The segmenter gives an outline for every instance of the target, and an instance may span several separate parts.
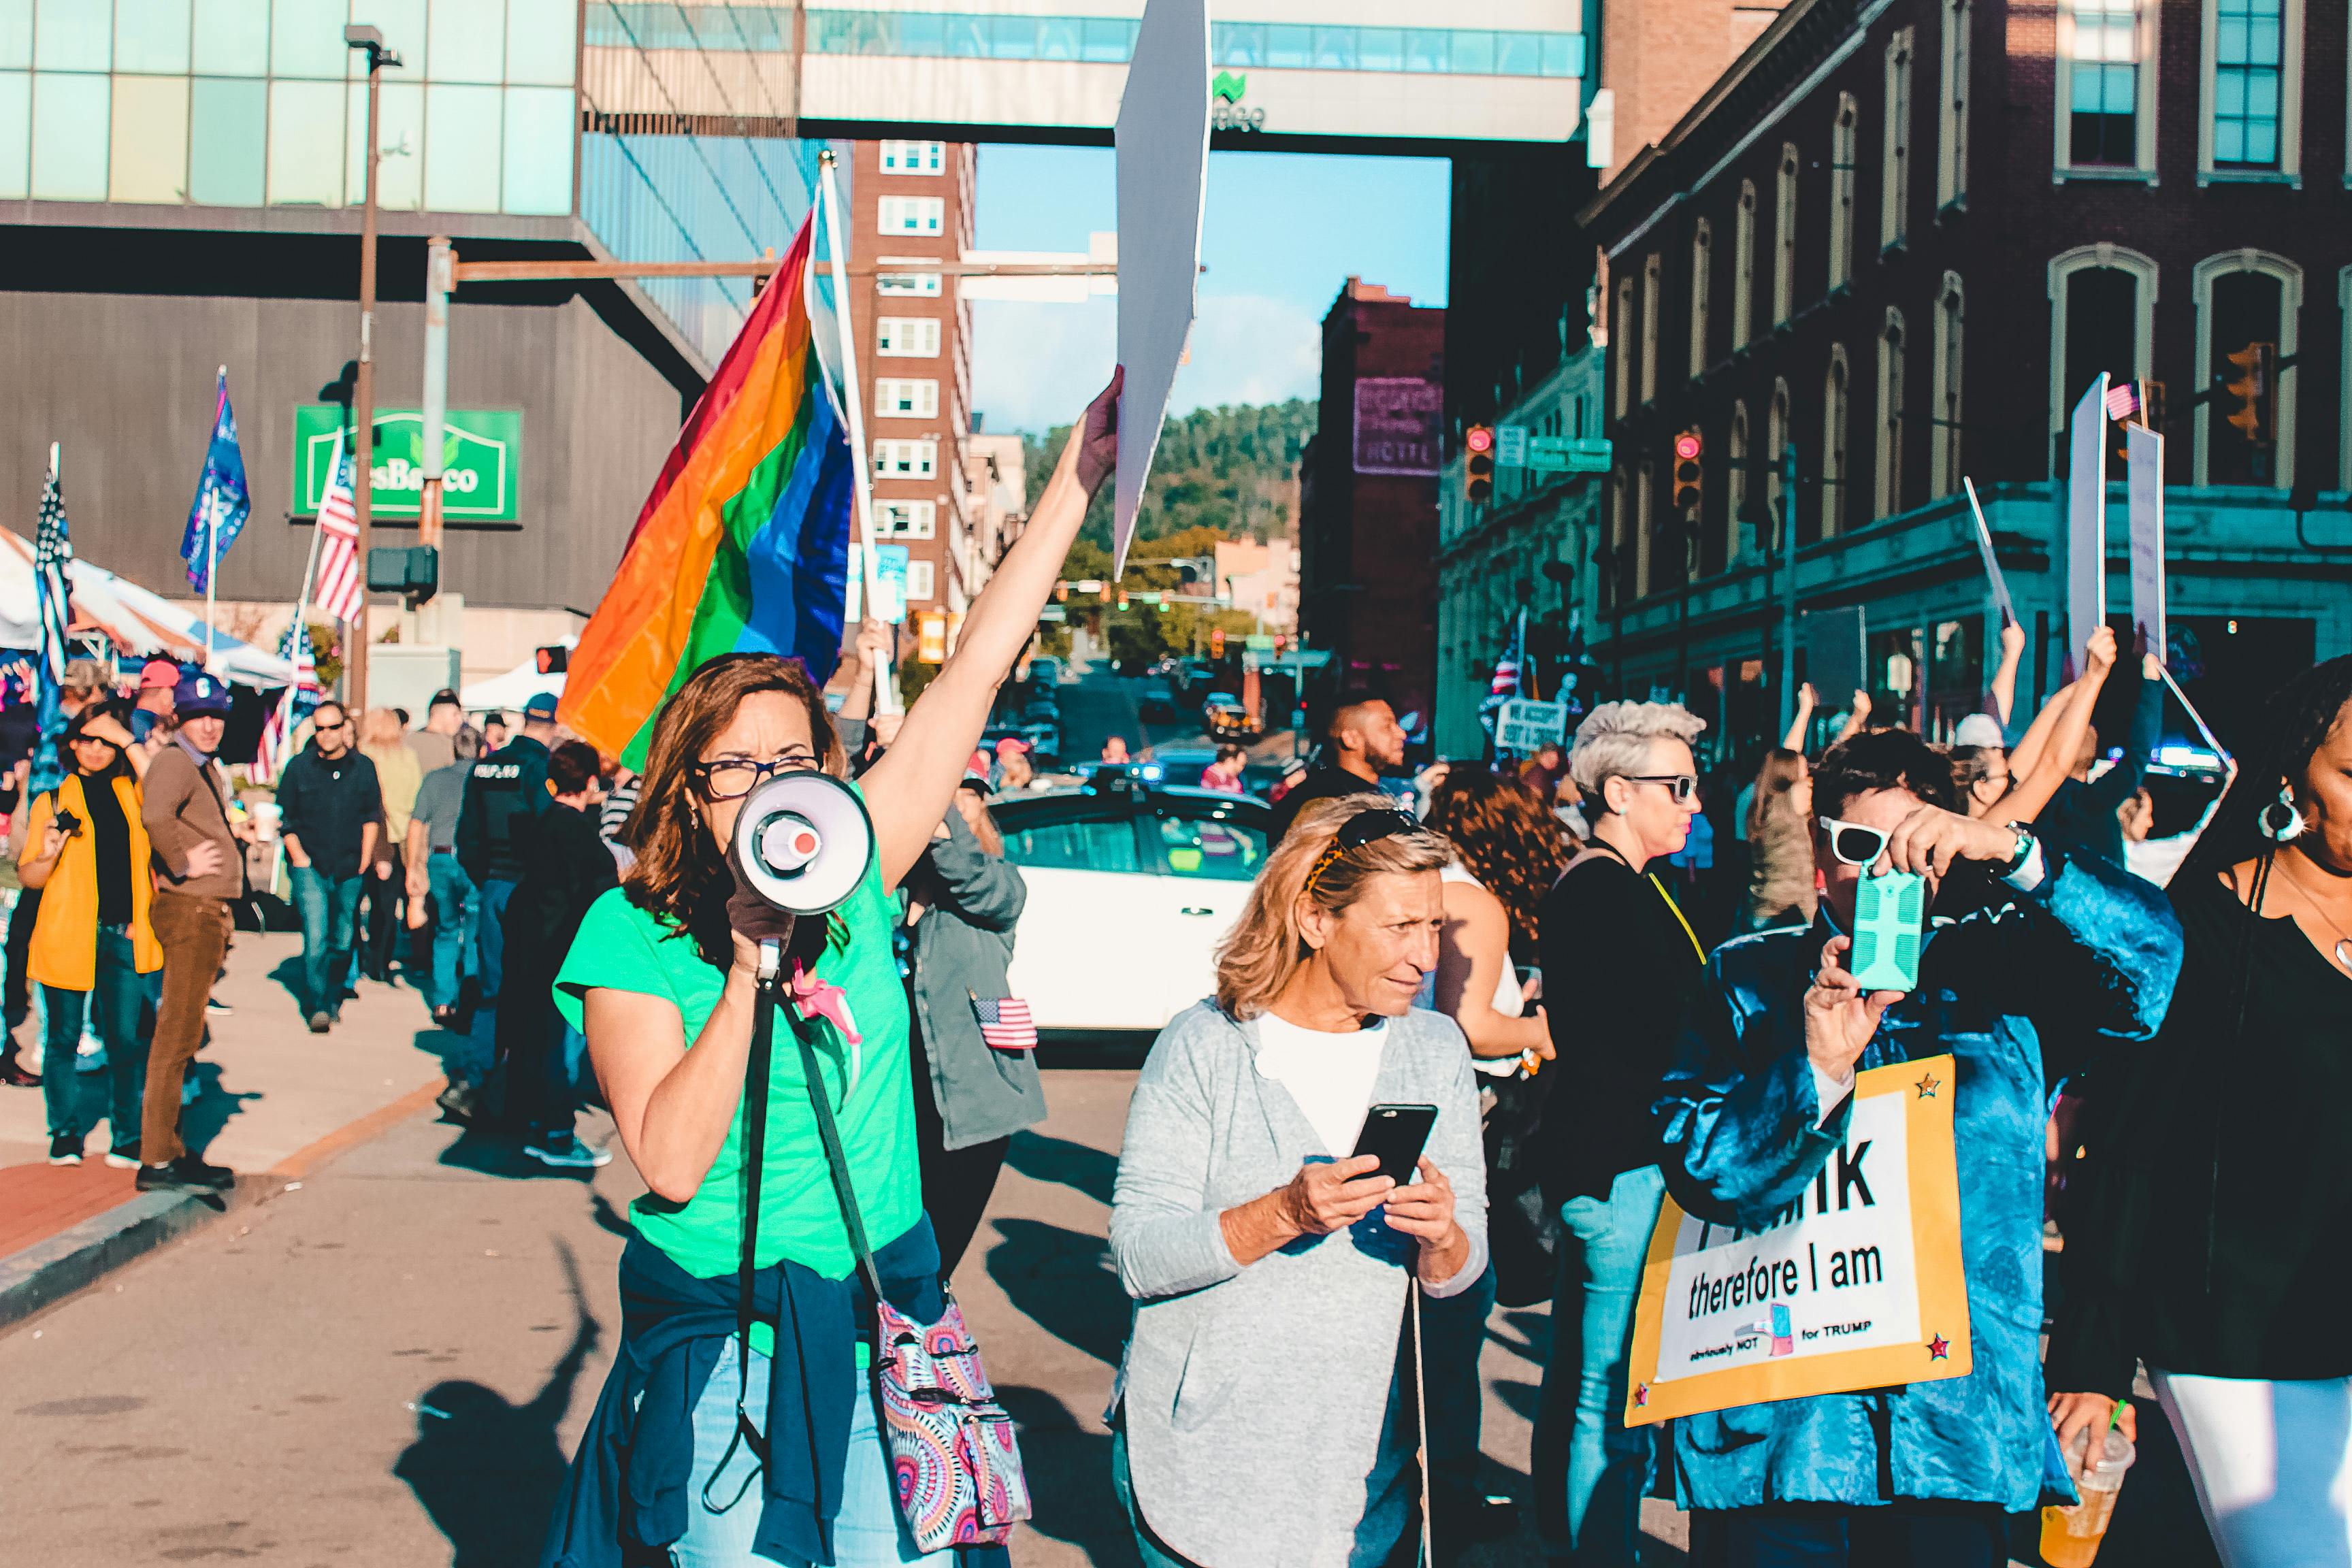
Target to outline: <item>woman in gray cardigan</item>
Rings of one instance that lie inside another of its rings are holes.
[[[1354,1568],[1384,1561],[1410,1517],[1411,1360],[1398,1354],[1409,1289],[1446,1297],[1470,1288],[1487,1267],[1478,1102],[1463,1036],[1451,1019],[1411,1006],[1437,955],[1446,845],[1381,796],[1355,795],[1310,805],[1270,859],[1219,956],[1218,995],[1178,1016],[1157,1040],[1136,1084],[1115,1190],[1109,1237],[1120,1279],[1138,1306],[1115,1401],[1114,1476],[1148,1568]],[[1431,1103],[1439,1111],[1413,1183],[1400,1188],[1375,1173],[1377,1159],[1348,1157],[1370,1106]]]

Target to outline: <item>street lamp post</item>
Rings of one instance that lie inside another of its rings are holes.
[[[365,178],[361,250],[359,343],[355,377],[353,418],[355,545],[362,593],[359,617],[347,644],[345,665],[349,704],[354,710],[364,711],[367,699],[367,625],[365,588],[371,546],[373,428],[373,331],[375,309],[380,146],[380,79],[384,68],[400,68],[401,57],[386,47],[380,28],[367,25],[351,25],[343,29],[347,48],[365,51],[368,64]]]

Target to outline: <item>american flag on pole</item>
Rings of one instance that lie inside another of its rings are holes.
[[[1038,1044],[1038,1037],[1027,1002],[1014,998],[981,998],[972,995],[972,1005],[986,1046],[1000,1051],[1015,1052],[1034,1050]]]
[[[283,691],[266,721],[251,773],[255,784],[274,783],[291,756],[293,734],[323,697],[317,677],[307,625],[299,612],[289,626],[280,647],[280,656],[294,664],[296,681]]]
[[[357,552],[357,524],[351,464],[342,434],[338,432],[328,486],[320,500],[316,521],[321,536],[313,604],[340,622],[359,622],[365,605],[361,567]]]
[[[2120,421],[2138,412],[2140,405],[2137,383],[2131,381],[2123,381],[2113,384],[2106,395],[2105,402],[2105,412],[2110,420]]]
[[[57,742],[60,731],[60,693],[68,651],[68,636],[71,621],[69,571],[72,556],[68,523],[61,498],[57,449],[52,447],[50,467],[40,501],[35,555],[35,574],[38,605],[40,647],[37,710],[39,737],[34,756],[28,787],[35,793],[57,787],[62,781],[64,770]]]

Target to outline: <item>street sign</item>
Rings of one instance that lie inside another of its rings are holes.
[[[1509,468],[1524,468],[1528,466],[1528,429],[1524,425],[1505,425],[1496,428],[1497,467]]]
[[[1565,740],[1568,711],[1566,704],[1515,698],[1503,703],[1496,721],[1496,743],[1499,750],[1522,754],[1532,753],[1546,745],[1561,745]]]
[[[1041,623],[1060,624],[1066,622],[1066,613],[1064,607],[1058,605],[1047,605],[1041,609],[1038,618]]]
[[[1251,634],[1246,637],[1244,646],[1253,651],[1265,652],[1274,651],[1276,647],[1276,639],[1272,634]]]
[[[522,416],[520,410],[451,410],[447,412],[444,448],[443,517],[451,525],[519,522],[519,461]],[[415,521],[419,514],[424,478],[422,460],[422,413],[416,409],[382,408],[375,410],[371,468],[373,517],[378,521]],[[327,486],[336,436],[342,429],[347,411],[339,405],[297,405],[294,413],[294,511],[299,516],[315,516]]]
[[[1550,437],[1529,437],[1527,442],[1527,467],[1537,471],[1563,472],[1606,472],[1611,467],[1613,450],[1610,439]]]
[[[907,584],[910,554],[909,548],[902,544],[877,544],[875,549],[876,584],[874,616],[888,624],[900,625],[907,620]]]

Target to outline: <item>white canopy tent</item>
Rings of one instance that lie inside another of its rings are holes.
[[[566,677],[562,673],[541,674],[537,668],[535,657],[502,674],[463,687],[459,697],[467,712],[519,711],[530,697],[544,693],[560,699],[564,691]],[[568,649],[576,647],[576,637],[566,637],[562,645]]]
[[[79,557],[69,566],[74,633],[103,636],[126,658],[163,657],[192,664],[205,663],[208,638],[204,620],[152,592]],[[0,530],[0,645],[27,649],[39,647],[38,601],[34,572],[34,546],[12,531]],[[291,663],[215,629],[210,632],[211,671],[226,679],[253,688],[284,687],[296,679]]]

